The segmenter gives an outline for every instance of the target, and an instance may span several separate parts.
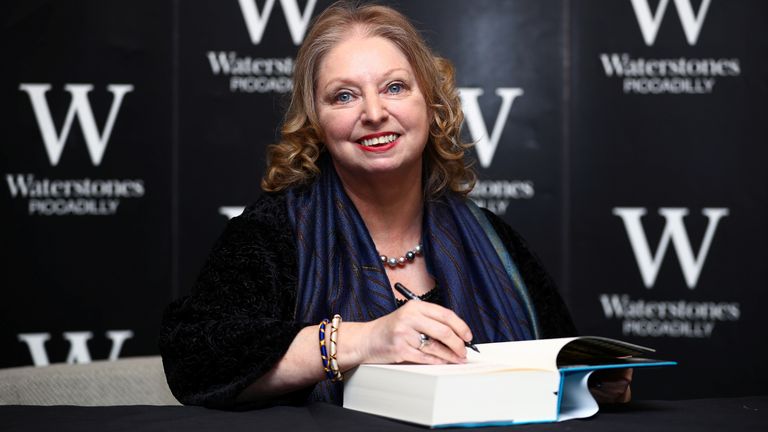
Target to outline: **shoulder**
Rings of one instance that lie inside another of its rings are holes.
[[[244,209],[242,213],[228,221],[227,225],[214,246],[211,260],[217,259],[234,261],[247,260],[263,260],[265,255],[273,253],[278,249],[288,247],[293,244],[293,232],[287,214],[285,195],[281,193],[264,193]]]
[[[269,237],[290,235],[292,232],[288,217],[285,193],[263,193],[253,202],[245,208],[241,214],[229,220],[222,236],[224,238],[236,237],[243,240],[255,237],[264,236]]]
[[[286,197],[284,192],[266,192],[261,195],[253,202],[245,208],[242,214],[232,219],[233,222],[238,223],[265,225],[271,227],[279,226],[284,227],[288,214],[286,204]]]

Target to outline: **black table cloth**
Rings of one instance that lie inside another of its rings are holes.
[[[42,406],[0,406],[0,432],[55,431],[85,431],[112,432],[177,431],[192,432],[215,431],[237,432],[278,431],[301,432],[306,431],[329,432],[366,431],[422,431],[426,428],[349,410],[323,403],[316,403],[301,407],[275,407],[267,409],[241,412],[229,412],[189,406],[114,406],[108,407]],[[604,408],[593,418],[557,423],[481,428],[486,431],[532,431],[651,432],[675,431],[705,432],[768,431],[768,396],[719,399],[702,399],[678,401],[634,401],[626,405]],[[467,431],[473,429],[445,429]]]

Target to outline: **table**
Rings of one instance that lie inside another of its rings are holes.
[[[215,431],[237,432],[282,431],[296,432],[311,431],[323,432],[370,431],[394,432],[403,431],[425,431],[425,428],[349,410],[325,403],[315,403],[300,407],[276,407],[260,410],[240,412],[228,412],[190,406],[119,406],[97,407],[55,406],[0,406],[0,432],[54,431],[96,431],[100,432],[123,431],[139,432],[150,431],[177,431],[192,432]],[[634,401],[624,406],[604,408],[593,418],[559,423],[483,428],[484,431],[526,431],[653,432],[676,431],[707,432],[768,431],[768,396],[674,401]],[[475,429],[446,429],[446,430],[469,431]]]

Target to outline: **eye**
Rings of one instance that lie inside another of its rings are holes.
[[[334,97],[334,101],[338,103],[345,104],[351,102],[353,98],[353,96],[350,92],[346,91],[344,91],[337,93]]]
[[[403,83],[398,82],[394,82],[394,83],[389,84],[387,88],[387,93],[392,94],[399,94],[403,92],[405,88]]]

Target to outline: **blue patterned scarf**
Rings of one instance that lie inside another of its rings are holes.
[[[396,303],[390,284],[371,237],[356,208],[347,195],[328,156],[320,161],[321,174],[311,185],[287,191],[287,201],[289,216],[296,235],[298,252],[298,292],[295,320],[307,323],[318,323],[338,312],[345,321],[371,321],[394,311]],[[537,337],[537,319],[522,279],[500,240],[479,208],[469,201],[451,193],[424,203],[423,249],[428,270],[435,279],[445,306],[453,310],[469,325],[476,343],[531,339]],[[315,387],[311,399],[341,403],[341,384],[332,385],[327,379]]]

